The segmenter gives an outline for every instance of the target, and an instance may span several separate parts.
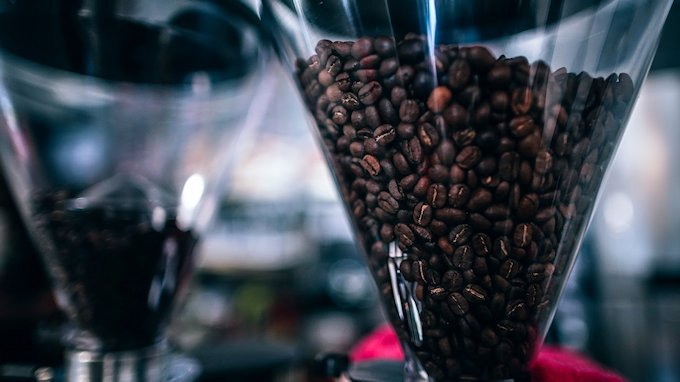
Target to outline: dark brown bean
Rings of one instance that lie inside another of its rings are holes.
[[[457,292],[449,294],[447,301],[448,301],[448,305],[452,312],[458,316],[462,316],[466,314],[469,310],[469,305],[467,300],[463,296],[463,295]]]
[[[456,157],[456,162],[461,168],[465,169],[469,169],[473,168],[478,164],[481,159],[482,153],[478,147],[474,146],[465,146],[459,153]]]
[[[455,245],[462,245],[466,243],[469,239],[473,232],[470,226],[466,224],[462,224],[455,227],[454,228],[449,235],[449,242]]]
[[[424,227],[430,224],[433,215],[432,208],[430,205],[420,202],[415,208],[413,212],[413,218],[414,222],[420,226]]]
[[[481,286],[474,284],[468,284],[463,291],[463,295],[469,302],[477,304],[478,303],[484,303],[487,298],[487,294],[485,290]]]

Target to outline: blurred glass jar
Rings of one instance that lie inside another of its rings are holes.
[[[37,362],[44,361],[50,356],[36,348],[41,340],[39,333],[45,324],[50,322],[58,325],[60,315],[54,300],[49,281],[37,252],[20,217],[15,203],[9,192],[4,174],[0,171],[0,337],[0,364],[7,362]],[[53,355],[58,358],[58,354]]]

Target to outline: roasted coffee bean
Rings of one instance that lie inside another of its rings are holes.
[[[401,103],[399,110],[399,116],[402,122],[409,123],[416,122],[420,114],[420,108],[417,101],[408,99]]]
[[[478,147],[474,146],[465,146],[459,153],[456,157],[456,162],[461,168],[465,169],[469,169],[473,168],[478,164],[481,159],[482,153]]]
[[[518,247],[525,247],[529,245],[532,239],[532,229],[531,225],[525,223],[521,223],[516,226],[513,237],[514,244]]]
[[[487,81],[490,87],[497,89],[503,88],[508,84],[511,79],[511,75],[512,75],[510,67],[502,63],[496,63],[489,71],[487,74]]]
[[[471,75],[471,71],[470,66],[467,60],[460,58],[453,61],[450,66],[448,72],[448,84],[452,89],[456,90],[464,88],[467,84],[470,79]]]
[[[457,245],[461,245],[466,244],[473,232],[470,226],[466,224],[462,224],[453,228],[453,229],[449,235],[449,240],[452,244]]]
[[[365,155],[360,163],[361,167],[371,176],[376,176],[381,172],[381,167],[378,159],[371,155]]]
[[[539,135],[535,134],[531,134],[526,136],[520,140],[517,145],[517,151],[521,156],[529,158],[535,158],[540,150],[541,144]]]
[[[405,224],[399,223],[394,227],[394,233],[396,237],[400,244],[404,243],[402,244],[407,248],[413,245],[415,239],[415,235],[411,229]]]
[[[470,62],[474,66],[476,70],[480,72],[484,72],[491,68],[495,62],[495,58],[491,52],[487,48],[480,46],[473,46],[464,50],[464,55]]]
[[[413,279],[417,281],[422,284],[426,283],[426,279],[427,277],[426,275],[427,269],[424,261],[420,260],[415,260],[412,264],[411,269],[413,277]]]
[[[499,270],[499,274],[504,278],[509,280],[515,278],[519,273],[521,269],[520,263],[513,259],[509,259],[504,261]]]
[[[358,93],[358,97],[361,102],[366,105],[371,105],[377,101],[381,97],[382,93],[382,86],[377,81],[369,82],[360,89]]]
[[[481,256],[477,256],[474,260],[473,265],[473,270],[476,275],[482,277],[488,274],[488,267],[487,262],[485,258]]]
[[[530,89],[526,88],[518,88],[513,91],[511,99],[511,106],[512,110],[515,115],[523,115],[527,114],[530,110],[532,105],[533,95]]]
[[[479,256],[486,256],[491,253],[492,245],[490,237],[486,234],[482,233],[476,233],[472,238],[472,246],[475,253]]]
[[[452,94],[448,87],[442,86],[438,86],[440,87],[435,87],[429,96],[427,101],[427,105],[430,110],[435,113],[442,113],[448,105],[452,98]]]
[[[511,248],[510,241],[505,237],[499,237],[495,239],[494,246],[494,254],[498,259],[503,259],[507,258],[511,256]]]
[[[373,43],[374,49],[376,53],[383,57],[389,57],[395,55],[395,43],[393,39],[388,37],[376,37]]]
[[[442,184],[432,184],[428,189],[427,196],[427,200],[429,204],[435,208],[442,208],[446,205],[447,199],[447,194],[446,187]]]
[[[471,213],[469,216],[469,221],[471,226],[475,229],[479,231],[487,231],[492,228],[493,224],[490,220],[480,213]]]
[[[415,208],[413,212],[413,219],[416,224],[423,227],[429,225],[432,219],[433,212],[431,211],[433,210],[431,206],[425,203],[420,202]]]
[[[418,131],[418,136],[421,143],[425,148],[429,149],[433,149],[438,145],[440,141],[440,137],[438,132],[433,125],[428,123],[424,123],[419,126]]]
[[[443,275],[441,281],[441,285],[449,291],[454,292],[452,291],[457,291],[461,289],[463,282],[463,278],[461,274],[457,271],[453,270],[447,270]]]
[[[507,219],[510,215],[510,210],[506,205],[502,204],[497,204],[487,207],[484,211],[484,215],[488,218],[495,221],[499,220],[503,220]]]
[[[546,278],[546,265],[538,263],[540,264],[533,264],[528,267],[527,272],[527,281],[532,282],[539,282]]]
[[[434,211],[434,218],[445,222],[451,224],[458,224],[464,222],[467,218],[467,214],[463,210],[452,208],[442,208]]]
[[[471,247],[466,245],[462,245],[457,248],[454,253],[452,257],[451,264],[456,268],[463,271],[470,269],[473,265],[474,259],[475,256]]]
[[[353,57],[358,60],[369,55],[373,52],[373,38],[369,37],[363,37],[354,42],[351,48],[350,52]]]
[[[469,303],[462,294],[457,292],[454,292],[449,294],[447,301],[448,305],[452,312],[458,316],[462,316],[466,314],[469,310]]]
[[[425,51],[424,50],[424,43],[419,39],[409,39],[401,42],[397,47],[397,53],[399,58],[401,62],[406,63],[416,63],[421,62],[424,58]]]
[[[532,133],[535,129],[535,125],[532,117],[524,115],[526,116],[518,116],[514,118],[510,121],[509,128],[513,135],[520,138],[528,135]]]
[[[514,181],[517,177],[519,173],[520,161],[519,153],[513,152],[505,152],[500,156],[498,168],[499,174],[502,180],[510,181]]]
[[[443,140],[437,148],[435,152],[439,159],[442,165],[449,166],[454,162],[456,155],[455,147],[453,143],[449,140]]]
[[[533,307],[537,305],[540,301],[542,295],[542,291],[540,285],[536,284],[531,284],[527,287],[526,298],[526,303],[529,308]]]
[[[539,205],[539,200],[536,194],[532,193],[523,196],[520,200],[518,204],[517,219],[521,221],[527,221],[534,217],[538,211]]]
[[[518,321],[526,321],[528,313],[526,305],[524,302],[516,302],[508,306],[506,314],[508,318]]]
[[[420,177],[422,178],[419,178],[414,187],[412,192],[415,197],[421,198],[425,197],[427,193],[427,191],[431,183],[429,178],[425,177]]]
[[[448,107],[444,111],[443,116],[447,124],[448,124],[454,129],[459,129],[463,127],[467,124],[468,120],[468,114],[466,110],[463,106],[459,104],[454,102]]]
[[[462,184],[453,184],[449,190],[448,195],[448,203],[452,206],[456,208],[462,207],[468,203],[470,196],[470,189],[466,185]]]
[[[388,192],[383,191],[379,193],[377,198],[378,206],[388,213],[393,215],[398,211],[399,207],[399,202]]]
[[[490,205],[493,200],[493,195],[487,190],[483,188],[478,188],[471,193],[469,200],[467,204],[467,208],[471,211],[478,211],[483,209]]]
[[[481,303],[485,302],[487,298],[487,294],[485,290],[481,286],[473,284],[468,284],[463,290],[463,295],[469,302],[477,304],[477,303]]]

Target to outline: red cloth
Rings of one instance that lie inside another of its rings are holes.
[[[543,346],[530,368],[530,372],[533,382],[624,382],[624,378],[610,371],[581,355],[569,350],[550,346]],[[361,340],[350,353],[350,360],[355,361],[361,361],[381,359],[386,360],[403,360],[404,355],[397,337],[393,329],[388,324],[380,327],[368,336]]]

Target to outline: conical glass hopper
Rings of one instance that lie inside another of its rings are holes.
[[[56,298],[70,324],[64,336],[67,381],[184,381],[196,376],[193,366],[183,369],[170,362],[166,331],[176,298],[183,293],[194,264],[194,248],[212,213],[225,182],[224,172],[243,128],[253,121],[250,107],[258,106],[267,76],[265,68],[271,59],[257,16],[243,4],[206,1],[38,1],[0,2],[0,152],[6,176],[54,284]]]
[[[263,0],[262,19],[274,29],[281,55],[308,108],[310,118],[331,167],[359,243],[379,289],[385,309],[402,342],[406,354],[405,379],[412,381],[497,380],[522,378],[545,335],[593,208],[603,177],[615,151],[640,86],[648,70],[671,1],[453,1]]]

